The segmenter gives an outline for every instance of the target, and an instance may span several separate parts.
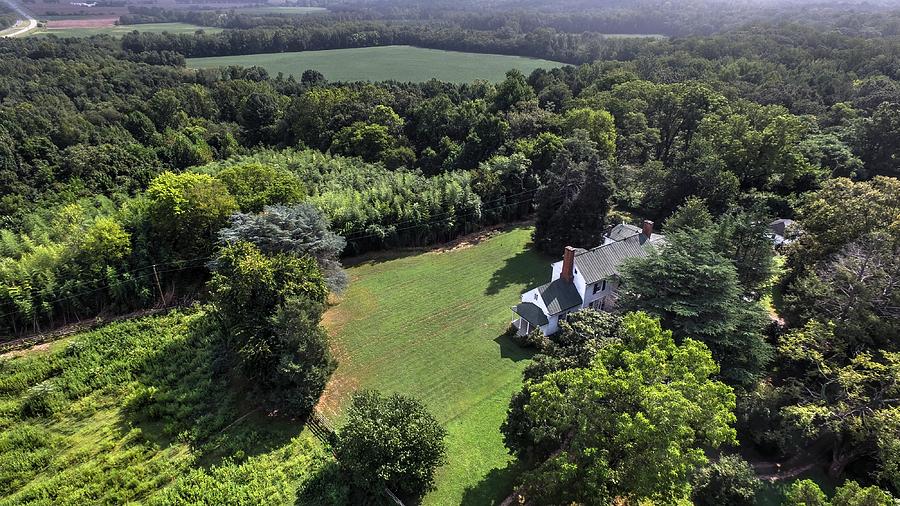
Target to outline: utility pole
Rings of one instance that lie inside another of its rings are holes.
[[[157,270],[157,265],[153,263],[153,271],[158,290],[159,291],[160,301],[161,305],[164,305],[165,302],[165,298],[162,290],[160,281]]]

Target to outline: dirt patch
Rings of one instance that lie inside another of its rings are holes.
[[[339,416],[343,403],[349,400],[351,394],[358,389],[358,382],[355,378],[345,375],[341,375],[338,373],[333,376],[327,385],[318,402],[315,409],[323,415],[326,419],[333,420]]]
[[[88,28],[99,28],[114,27],[119,18],[117,17],[99,17],[97,18],[74,19],[52,20],[47,22],[46,27],[48,29]]]
[[[0,360],[22,356],[32,353],[37,352],[47,351],[50,347],[50,343],[42,343],[34,346],[30,348],[19,350],[14,350],[0,355]]]
[[[508,231],[512,227],[524,225],[528,223],[520,223],[516,225],[508,225],[498,226],[486,229],[469,234],[433,249],[430,252],[440,253],[454,251],[469,248],[477,245],[484,241]]]

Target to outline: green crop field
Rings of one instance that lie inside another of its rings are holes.
[[[426,504],[488,504],[509,494],[515,476],[499,430],[511,396],[521,385],[521,372],[531,356],[502,335],[508,327],[512,315],[510,307],[519,300],[520,292],[545,281],[550,274],[548,261],[526,247],[530,239],[531,228],[518,228],[490,237],[473,246],[442,252],[433,252],[367,262],[349,269],[353,282],[340,303],[328,311],[325,318],[340,365],[322,401],[322,410],[340,424],[342,404],[353,390],[370,388],[413,395],[424,401],[448,430],[449,463],[437,473],[437,490],[426,497]]]
[[[515,68],[527,74],[538,68],[562,67],[562,63],[545,60],[503,55],[470,53],[419,48],[408,46],[375,47],[283,53],[197,58],[189,58],[186,63],[188,67],[204,68],[234,65],[261,66],[273,75],[281,73],[298,77],[307,69],[316,69],[332,81],[377,81],[392,80],[418,82],[426,81],[433,78],[448,82],[465,83],[480,79],[494,81],[501,81],[508,70]]]
[[[185,23],[150,23],[134,25],[120,25],[105,27],[84,27],[50,28],[42,27],[28,33],[32,36],[38,36],[55,35],[59,37],[89,37],[95,35],[107,34],[116,37],[134,31],[160,33],[164,32],[176,34],[186,33],[190,34],[200,30],[210,33],[221,32],[222,28],[208,27],[203,27]]]

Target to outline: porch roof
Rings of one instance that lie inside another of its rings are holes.
[[[548,321],[547,317],[537,305],[528,302],[524,302],[517,305],[512,308],[514,312],[533,325],[540,326],[547,325],[549,321]]]

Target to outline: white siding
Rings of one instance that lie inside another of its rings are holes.
[[[534,304],[540,308],[547,315],[548,310],[542,298],[538,293],[538,288],[535,288],[529,291],[522,294],[521,301],[530,303]]]
[[[586,285],[585,280],[575,265],[573,267],[574,274],[573,277],[574,284],[583,301],[585,298]],[[552,264],[552,271],[551,282],[554,281],[560,277],[562,268],[562,261],[559,261]]]
[[[593,292],[595,284],[589,285],[587,290],[586,297],[583,297],[583,307],[587,307],[594,301],[608,296],[614,293],[618,287],[618,281],[614,279],[607,280],[605,289],[600,291],[595,294]],[[602,285],[602,280],[596,283]]]
[[[542,330],[545,336],[548,336],[558,331],[558,316],[553,316],[549,318],[547,325],[541,327]]]
[[[582,301],[584,301],[586,292],[586,283],[584,278],[581,273],[577,269],[577,267],[573,267],[574,271],[573,281],[576,289],[581,297]]]

